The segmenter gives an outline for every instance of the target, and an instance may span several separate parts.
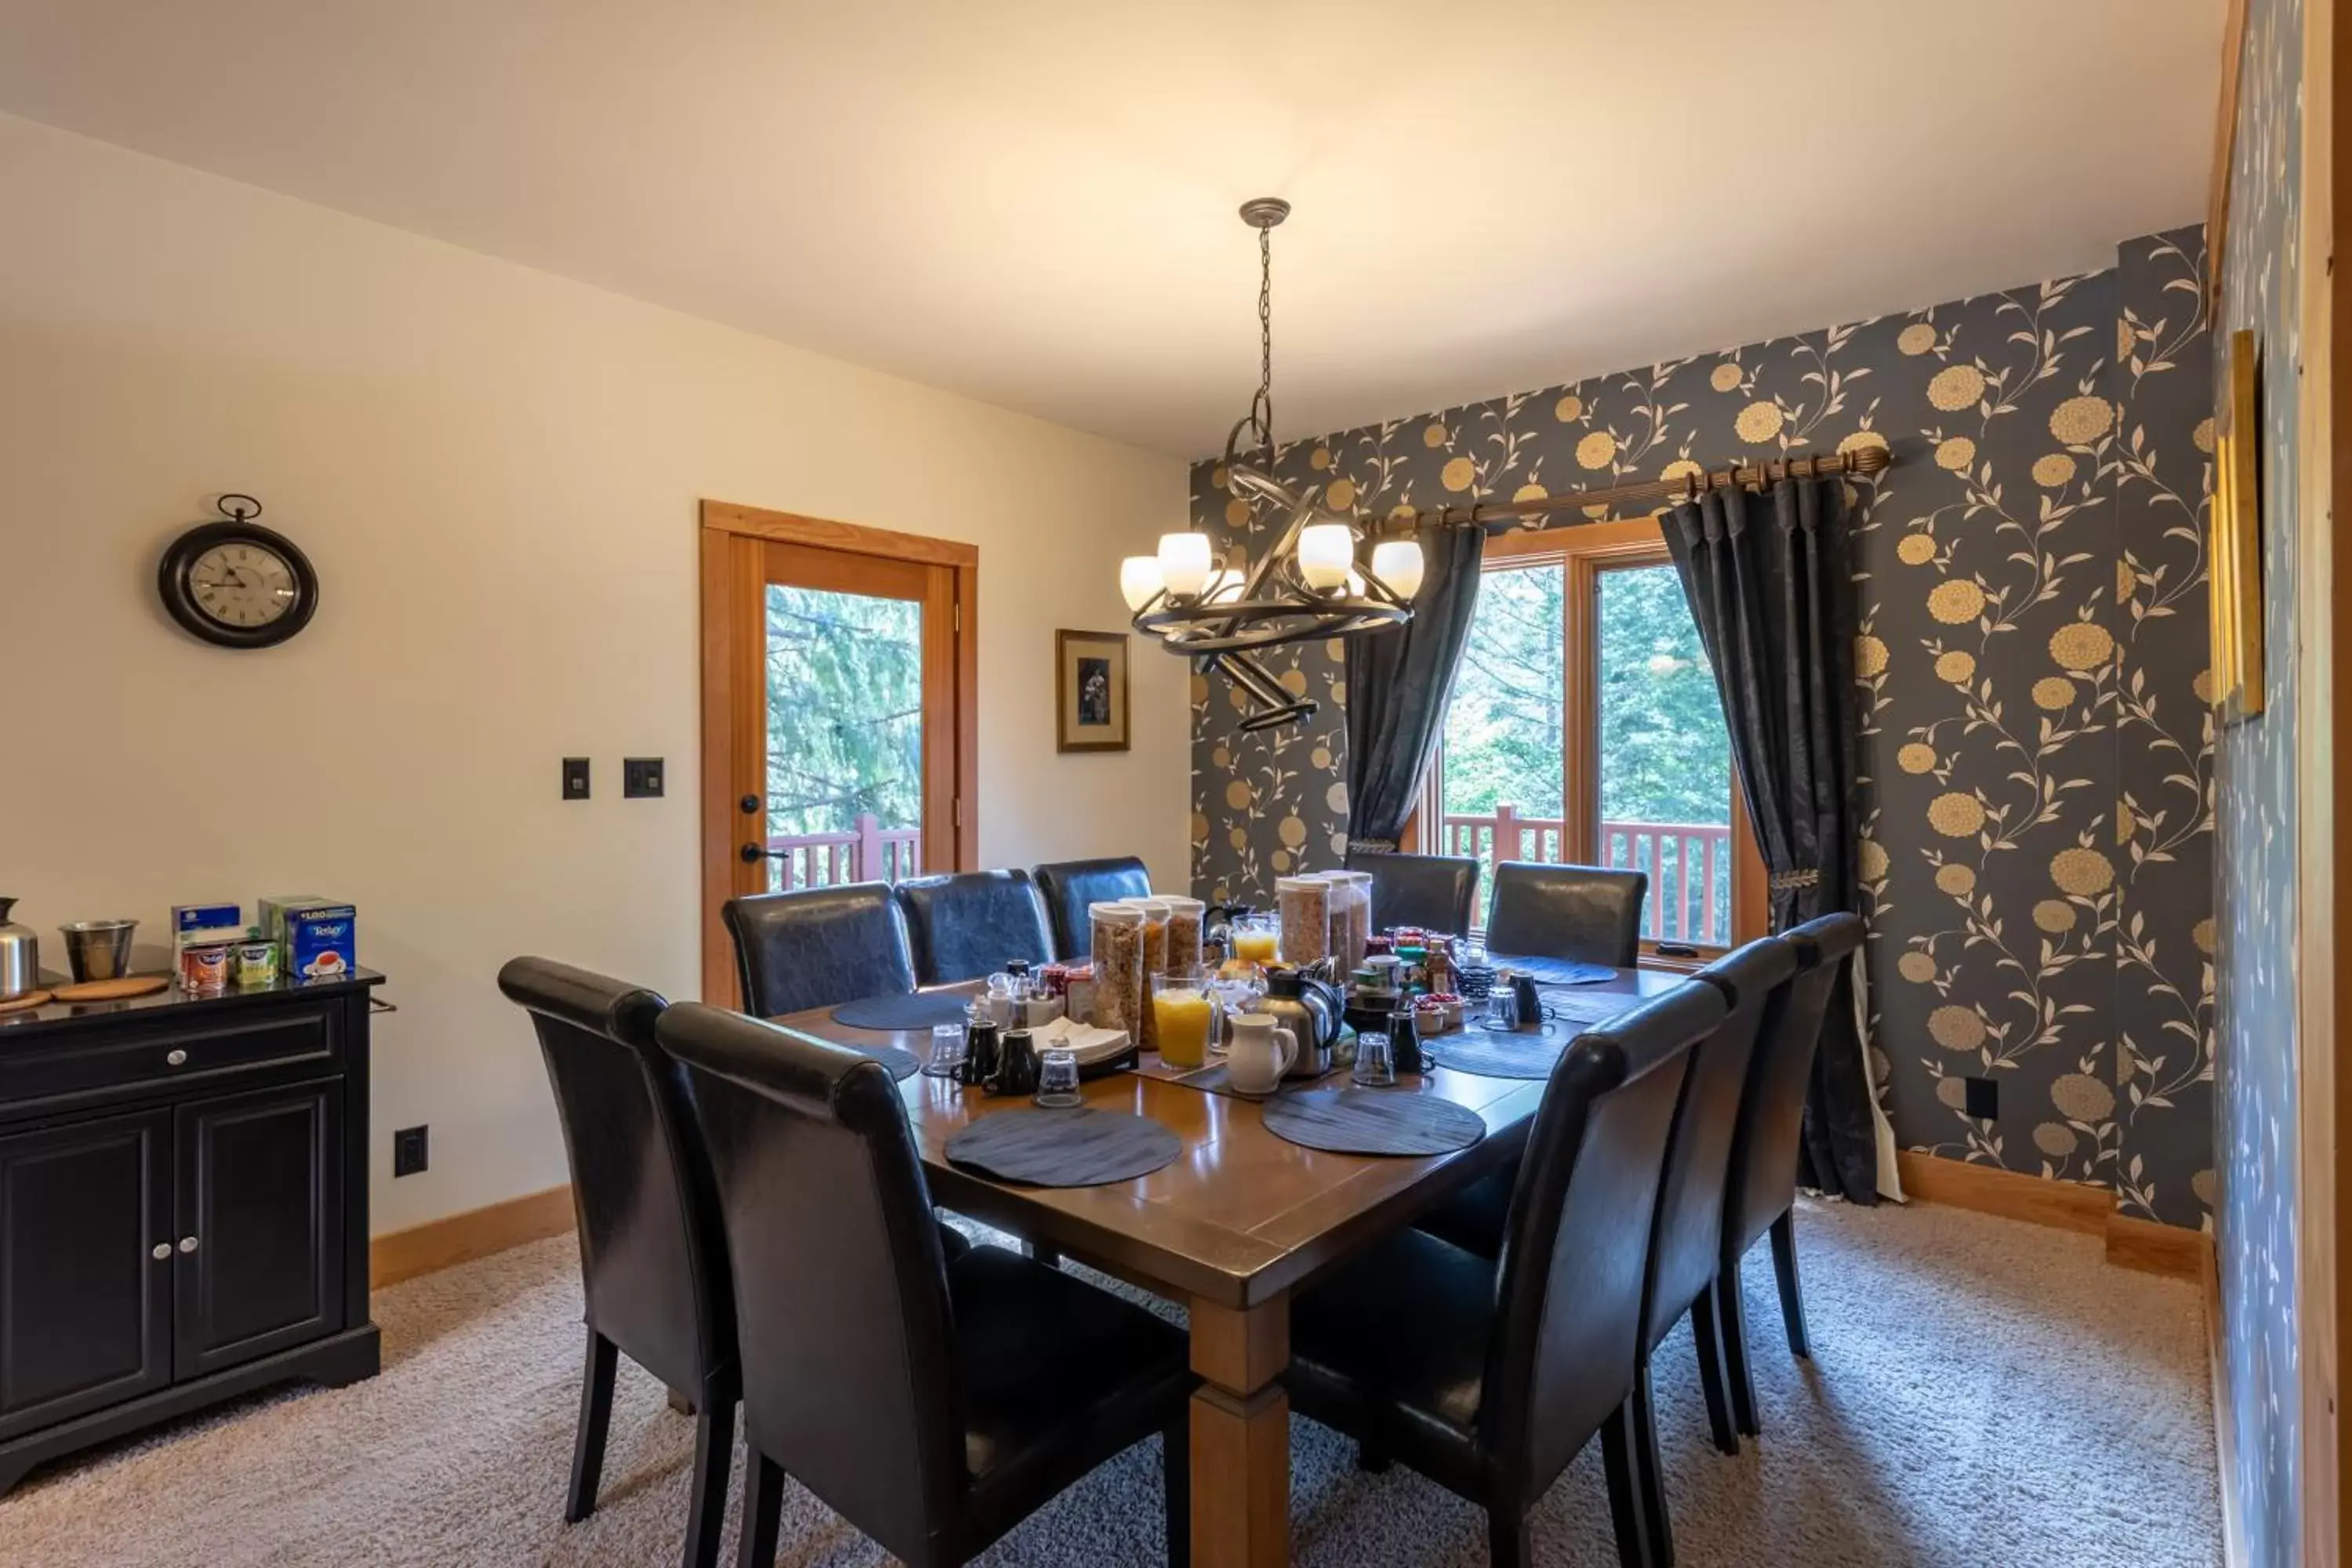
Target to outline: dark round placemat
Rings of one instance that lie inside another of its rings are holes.
[[[1574,1037],[1574,1031],[1555,1025],[1542,1034],[1467,1028],[1423,1039],[1422,1049],[1443,1068],[1485,1077],[1531,1079],[1548,1079],[1564,1047]]]
[[[1131,1113],[1083,1107],[1064,1109],[1022,1108],[987,1115],[950,1136],[944,1149],[949,1162],[1004,1181],[1048,1187],[1079,1187],[1119,1182],[1146,1175],[1173,1162],[1182,1151],[1182,1140],[1168,1127]]]
[[[833,1009],[834,1020],[846,1026],[885,1030],[926,1029],[940,1025],[965,1021],[967,999],[961,995],[932,993],[916,993],[872,997],[843,1004]]]
[[[887,1067],[895,1080],[904,1080],[919,1071],[919,1062],[912,1053],[895,1046],[849,1047],[845,1047],[873,1058]]]
[[[1489,960],[1496,969],[1507,968],[1530,974],[1539,985],[1579,985],[1602,983],[1617,977],[1621,972],[1608,965],[1537,956],[1492,954]]]
[[[1362,1089],[1352,1086],[1287,1092],[1264,1103],[1263,1117],[1265,1129],[1289,1142],[1328,1152],[1372,1155],[1424,1156],[1450,1152],[1473,1146],[1486,1135],[1486,1126],[1475,1111],[1433,1095],[1394,1089]]]

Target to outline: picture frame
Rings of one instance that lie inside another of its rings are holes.
[[[2257,716],[2264,710],[2264,637],[2261,533],[2259,381],[2259,352],[2254,333],[2240,330],[2230,336],[2225,378],[2226,401],[2214,437],[2214,475],[2209,525],[2209,578],[2210,610],[2210,695],[2220,721],[2226,726]]]
[[[1063,629],[1055,632],[1056,698],[1056,749],[1058,752],[1123,752],[1129,750],[1129,634]]]

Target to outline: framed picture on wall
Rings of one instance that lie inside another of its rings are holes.
[[[1127,634],[1064,630],[1055,632],[1057,679],[1057,752],[1126,751],[1129,749],[1128,660],[1129,637]]]
[[[2210,690],[2222,724],[2231,724],[2259,714],[2263,710],[2263,611],[2262,577],[2258,353],[2254,333],[2241,330],[2229,338],[2225,405],[2215,437],[2215,467],[2210,521],[2209,565],[2210,605]]]

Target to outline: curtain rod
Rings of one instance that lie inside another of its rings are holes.
[[[1415,521],[1441,526],[1480,527],[1491,535],[1580,524],[1594,520],[1580,517],[1558,522],[1547,521],[1549,513],[1641,500],[1694,500],[1714,489],[1738,486],[1768,486],[1773,482],[1774,461],[1768,459],[1757,467],[1743,467],[1564,493],[1523,502],[1483,502],[1420,513]],[[1836,455],[1782,458],[1779,463],[1780,478],[1876,474],[1891,466],[1894,458],[1886,447],[1872,446]]]

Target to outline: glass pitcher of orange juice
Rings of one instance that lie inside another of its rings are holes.
[[[1153,975],[1150,984],[1156,1042],[1162,1060],[1171,1067],[1193,1069],[1205,1065],[1209,1041],[1214,1031],[1217,1005],[1205,971],[1198,969]]]
[[[1279,935],[1278,923],[1271,915],[1251,915],[1234,919],[1229,927],[1233,958],[1263,966],[1276,962]]]

